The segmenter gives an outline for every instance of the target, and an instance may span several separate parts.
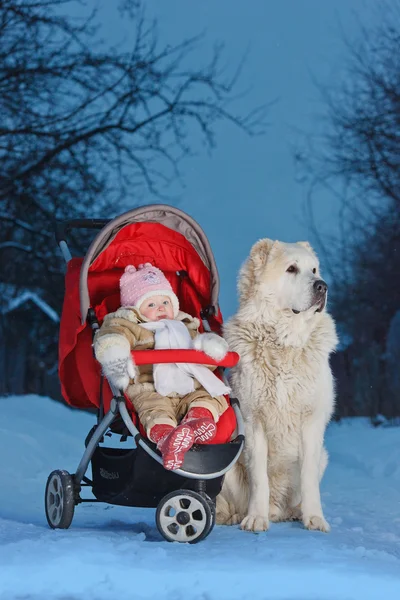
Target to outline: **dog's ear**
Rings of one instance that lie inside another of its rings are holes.
[[[248,299],[256,289],[256,284],[275,246],[279,243],[266,238],[260,240],[253,245],[249,257],[242,267],[239,275],[238,284],[238,288],[240,300],[244,301]]]
[[[308,250],[314,253],[314,251],[312,247],[309,243],[308,241],[299,241],[298,244]]]
[[[277,242],[275,242],[268,238],[264,238],[255,243],[252,248],[250,252],[249,260],[253,263],[253,269],[257,270],[265,266],[272,249]]]

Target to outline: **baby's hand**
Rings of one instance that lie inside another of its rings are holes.
[[[193,344],[195,349],[203,352],[212,358],[216,361],[221,361],[226,355],[229,349],[227,342],[221,337],[214,333],[205,333],[199,335],[194,339]]]
[[[112,359],[102,363],[104,376],[105,375],[109,382],[119,390],[125,391],[130,384],[130,380],[135,378],[136,374],[136,369],[131,356],[127,357],[114,357]]]
[[[110,383],[119,390],[125,391],[130,384],[130,380],[135,378],[138,373],[131,355],[130,346],[128,340],[122,336],[115,334],[108,336],[102,336],[95,345],[95,351],[96,357],[102,365],[104,374]]]

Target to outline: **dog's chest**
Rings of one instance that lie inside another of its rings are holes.
[[[272,404],[279,410],[289,411],[295,414],[306,413],[312,409],[314,393],[318,379],[319,365],[308,354],[307,349],[301,348],[263,346],[264,359],[262,365],[269,390],[265,397],[270,405],[269,410]]]

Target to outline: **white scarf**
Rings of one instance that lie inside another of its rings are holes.
[[[212,397],[227,394],[232,391],[205,366],[187,363],[167,363],[165,364],[155,364],[153,368],[154,385],[157,392],[162,396],[166,396],[173,392],[183,395],[189,394],[195,390],[194,383],[194,378],[201,384]],[[193,349],[193,344],[188,329],[182,322],[175,320],[163,319],[159,321],[139,324],[145,328],[155,332],[155,349]]]

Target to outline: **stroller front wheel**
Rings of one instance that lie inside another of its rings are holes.
[[[200,494],[191,490],[178,490],[172,492],[164,497],[160,502],[157,508],[156,515],[156,521],[157,527],[163,537],[168,541],[196,543],[206,538],[211,531],[214,525],[214,515],[210,504],[212,501],[204,494]]]
[[[75,505],[74,490],[74,481],[72,476],[65,470],[55,470],[49,476],[47,482],[45,494],[45,508],[46,516],[49,526],[54,529],[58,528],[63,529],[69,528],[73,518]]]

